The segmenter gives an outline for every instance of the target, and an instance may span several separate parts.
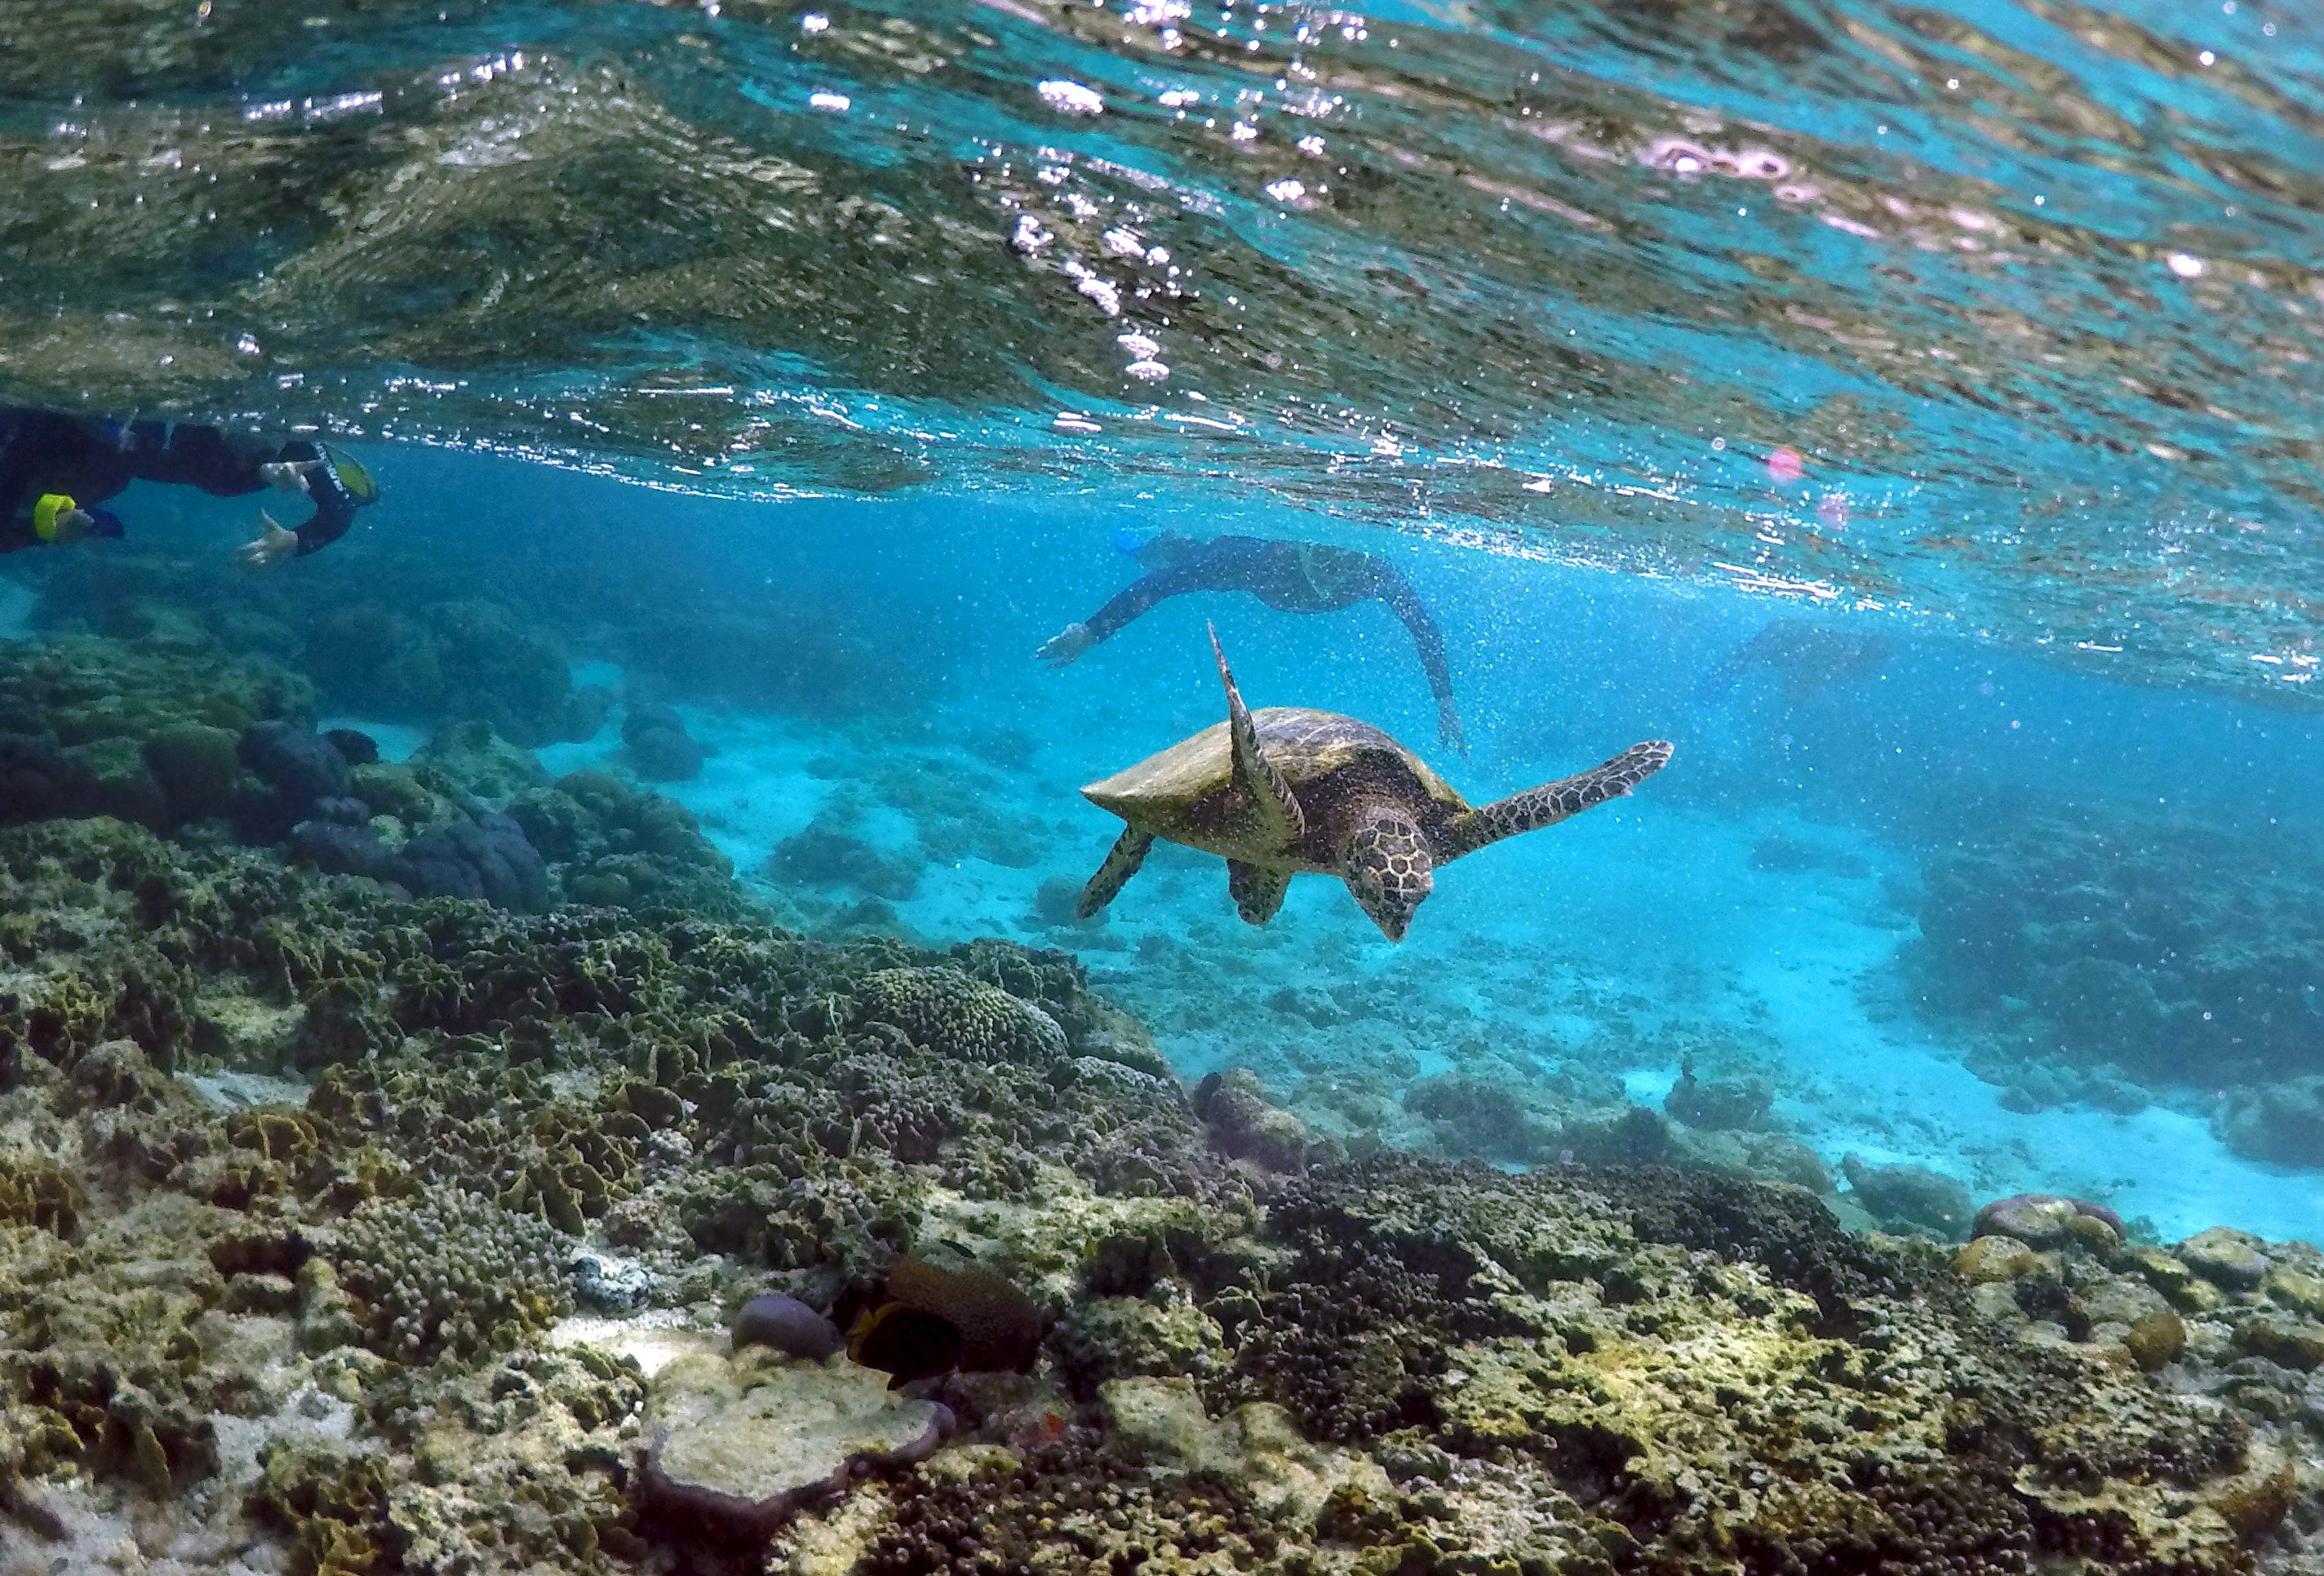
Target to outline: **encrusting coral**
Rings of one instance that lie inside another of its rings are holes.
[[[983,941],[932,953],[887,939],[817,943],[751,918],[739,900],[522,913],[285,866],[274,853],[92,819],[0,830],[0,1565],[129,1570],[112,1528],[135,1517],[137,1569],[283,1569],[319,1572],[939,1571],[2227,1572],[2312,1570],[2324,1509],[2324,1254],[2222,1231],[2168,1249],[2134,1242],[2073,1202],[2020,1198],[1964,1215],[1976,1275],[1935,1240],[1849,1235],[1808,1190],[1700,1171],[1553,1164],[1524,1175],[1409,1157],[1346,1157],[1233,1074],[1190,1094],[1067,958]],[[918,1321],[917,1371],[868,1369],[827,1349],[841,1331],[881,1332]],[[819,1443],[785,1431],[788,1396],[829,1413]]]

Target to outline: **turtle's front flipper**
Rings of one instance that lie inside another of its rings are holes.
[[[1454,819],[1435,858],[1440,864],[1504,838],[1552,825],[1627,792],[1669,762],[1674,747],[1665,741],[1640,742],[1591,770],[1530,789],[1473,810]]]
[[[1231,893],[1241,919],[1251,925],[1264,925],[1275,916],[1283,903],[1290,879],[1290,872],[1262,868],[1231,859],[1227,861]]]
[[[1153,835],[1130,827],[1123,831],[1099,870],[1086,884],[1076,904],[1075,914],[1079,919],[1089,919],[1104,908],[1141,865],[1154,841]]]
[[[1252,719],[1240,695],[1213,626],[1209,631],[1229,705],[1233,776],[1250,811],[1259,820],[1265,840],[1276,847],[1286,846],[1305,835],[1305,818],[1289,786],[1262,751]]]

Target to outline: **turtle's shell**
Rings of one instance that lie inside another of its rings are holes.
[[[1350,716],[1305,708],[1268,706],[1250,714],[1260,746],[1300,803],[1309,831],[1296,847],[1273,846],[1258,837],[1246,819],[1231,816],[1231,751],[1229,723],[1222,721],[1082,791],[1092,802],[1157,837],[1255,864],[1276,868],[1333,870],[1344,853],[1345,811],[1360,801],[1388,800],[1403,806],[1431,834],[1470,806],[1424,761],[1382,730]]]

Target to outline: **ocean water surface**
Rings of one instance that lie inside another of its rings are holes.
[[[541,747],[545,768],[626,767],[620,704],[670,703],[711,752],[699,775],[667,784],[775,911],[808,928],[1012,935],[1082,956],[1189,1074],[1240,1062],[1350,1141],[1459,1145],[1411,1091],[1451,1077],[1520,1089],[1576,1071],[1655,1104],[1689,1058],[1770,1084],[1773,1122],[1823,1161],[1920,1162],[1989,1194],[2036,1187],[2109,1200],[2168,1235],[2215,1221],[2300,1230],[2324,1200],[2324,1017],[2315,956],[2318,607],[2319,32],[2297,6],[1950,4],[1324,6],[1258,3],[380,5],[5,9],[0,385],[14,401],[338,438],[375,470],[387,499],[329,554],[238,580],[221,567],[247,507],[133,491],[131,539],[9,563],[25,631],[152,632],[151,603],[176,601],[227,647],[262,630],[343,720],[407,752],[493,681],[411,677],[353,633],[359,613],[471,596],[501,607],[617,702],[595,736]],[[1582,768],[1639,737],[1674,740],[1677,762],[1633,798],[1450,871],[1404,945],[1381,941],[1333,882],[1301,880],[1271,928],[1237,923],[1213,861],[1166,851],[1096,925],[1068,910],[1111,834],[1074,788],[1218,717],[1203,622],[1214,619],[1254,702],[1341,709],[1389,728],[1479,798]],[[1300,618],[1227,595],[1173,601],[1058,673],[1030,653],[1139,572],[1112,538],[1160,529],[1337,542],[1398,565],[1443,625],[1474,756],[1446,757],[1406,636],[1378,606]],[[1553,1123],[1490,1157],[1520,1165],[1567,1152]]]

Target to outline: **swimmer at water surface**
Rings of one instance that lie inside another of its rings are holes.
[[[1203,591],[1246,592],[1277,611],[1308,613],[1337,612],[1368,600],[1379,600],[1410,631],[1437,706],[1440,740],[1465,755],[1469,747],[1455,706],[1442,636],[1428,611],[1399,571],[1381,558],[1349,548],[1230,535],[1204,540],[1170,530],[1149,535],[1125,531],[1115,536],[1115,546],[1137,559],[1149,571],[1110,600],[1086,621],[1073,623],[1039,648],[1036,656],[1057,667],[1067,665],[1171,596]]]
[[[148,420],[119,422],[28,407],[0,406],[0,552],[125,535],[123,521],[102,505],[136,481],[193,486],[215,497],[239,496],[268,489],[305,496],[315,505],[311,518],[290,530],[260,511],[261,535],[237,550],[238,560],[254,567],[315,552],[346,533],[358,510],[376,500],[379,491],[364,466],[325,445],[299,438],[278,446],[226,438],[215,428]]]

